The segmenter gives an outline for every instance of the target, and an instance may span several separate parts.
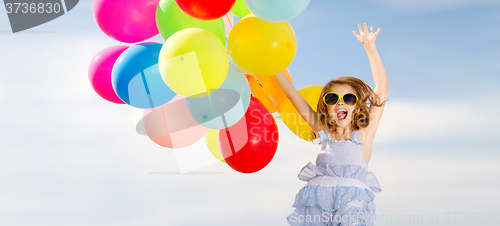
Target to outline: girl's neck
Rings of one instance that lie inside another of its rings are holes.
[[[335,139],[336,140],[346,140],[351,138],[352,131],[351,128],[347,127],[341,128],[343,127],[332,127],[334,128],[330,128],[330,132],[331,138]]]

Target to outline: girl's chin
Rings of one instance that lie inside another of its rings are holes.
[[[338,127],[347,127],[349,124],[347,119],[345,120],[336,120],[336,123]]]

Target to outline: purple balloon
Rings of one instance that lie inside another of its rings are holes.
[[[93,88],[99,96],[111,102],[119,104],[124,104],[124,102],[118,97],[113,88],[111,81],[111,74],[113,66],[115,62],[122,52],[126,50],[130,46],[122,45],[118,45],[116,46],[112,46],[104,49],[95,55],[90,64],[88,72],[90,82]]]
[[[94,18],[101,30],[110,37],[121,42],[132,43],[140,42],[146,40],[159,34],[155,21],[156,9],[160,0],[94,0],[93,7],[93,12]]]

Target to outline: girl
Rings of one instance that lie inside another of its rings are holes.
[[[352,31],[357,39],[363,44],[369,59],[375,84],[374,90],[361,80],[353,77],[340,77],[328,82],[322,90],[316,111],[312,109],[304,99],[281,73],[275,76],[280,86],[302,117],[312,127],[314,134],[313,142],[321,145],[315,165],[310,162],[299,172],[298,179],[309,182],[297,193],[293,206],[295,210],[287,218],[289,225],[373,225],[375,214],[374,193],[381,191],[378,181],[374,174],[367,170],[369,161],[371,157],[372,142],[375,136],[377,127],[381,118],[386,100],[388,83],[385,70],[375,44],[376,38],[380,31],[373,32],[373,26],[368,30],[366,22],[363,29],[359,23],[359,33]]]

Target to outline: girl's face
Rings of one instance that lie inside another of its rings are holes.
[[[342,128],[350,126],[355,105],[351,106],[346,105],[340,97],[338,103],[334,105],[327,106],[327,110],[329,115],[334,118],[337,126]],[[328,92],[332,92],[336,93],[341,97],[345,94],[350,93],[356,94],[355,90],[349,85],[344,85],[336,84],[329,88]]]

